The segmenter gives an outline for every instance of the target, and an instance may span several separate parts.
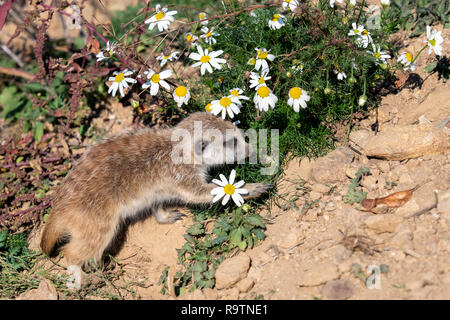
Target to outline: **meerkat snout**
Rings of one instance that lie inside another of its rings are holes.
[[[163,129],[142,129],[134,132],[128,131],[107,139],[89,149],[85,152],[59,186],[55,189],[51,213],[44,227],[41,240],[41,249],[48,255],[56,254],[59,248],[71,266],[83,267],[91,260],[100,264],[105,253],[117,235],[120,228],[128,218],[135,217],[144,212],[151,212],[159,223],[173,223],[184,216],[170,208],[180,204],[211,204],[213,197],[211,191],[218,186],[208,181],[208,169],[214,166],[240,161],[254,152],[250,144],[246,143],[243,133],[231,123],[206,112],[198,112],[191,115],[173,128]],[[248,183],[244,186],[249,192],[243,199],[259,197],[269,189],[270,185],[258,183]],[[75,282],[79,284],[77,272]],[[198,129],[204,132],[199,136]]]

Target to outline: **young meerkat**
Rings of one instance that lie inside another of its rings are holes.
[[[51,212],[42,233],[41,246],[43,252],[50,256],[54,255],[58,246],[70,265],[68,270],[75,274],[75,287],[80,287],[81,267],[86,266],[91,258],[96,263],[101,263],[104,254],[115,238],[120,228],[127,218],[132,218],[147,210],[151,211],[159,223],[172,223],[180,219],[184,215],[168,210],[170,206],[181,204],[208,204],[212,202],[213,196],[210,191],[218,186],[207,182],[208,170],[212,167],[242,160],[254,153],[254,149],[245,141],[243,133],[233,124],[206,112],[197,112],[180,122],[176,127],[165,129],[152,129],[148,128],[116,135],[87,150],[62,182],[56,189]],[[258,197],[266,192],[272,185],[256,183],[245,184],[248,193],[243,199]],[[222,141],[203,135],[196,138],[196,132],[199,128],[204,133],[212,130],[226,138]],[[177,150],[188,161],[173,161]],[[179,142],[179,137],[190,137]]]

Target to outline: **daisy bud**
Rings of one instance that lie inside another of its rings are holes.
[[[388,64],[384,63],[379,65],[381,69],[386,70],[388,66],[386,65]]]
[[[327,95],[331,93],[331,89],[329,89],[328,87],[324,89],[324,93]]]
[[[352,76],[349,78],[349,82],[353,84],[357,82],[355,78]]]
[[[292,74],[289,70],[286,74],[286,75],[289,79],[292,75]]]
[[[367,96],[363,95],[362,94],[359,98],[358,102],[359,106],[362,106],[360,107],[364,106],[367,101]]]
[[[249,205],[245,203],[245,204],[242,205],[242,208],[243,212],[247,213],[251,208],[250,205]]]
[[[140,102],[133,99],[131,99],[131,106],[134,108],[138,108],[140,104],[138,103]]]

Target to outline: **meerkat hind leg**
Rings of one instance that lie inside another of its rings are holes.
[[[165,209],[161,206],[157,206],[154,210],[153,209],[154,215],[158,223],[163,224],[171,224],[181,219],[186,216],[186,215],[180,212],[173,210],[173,211]]]
[[[67,267],[67,272],[69,276],[67,280],[66,285],[69,290],[79,290],[81,289],[82,275],[82,271],[80,266],[76,265],[71,265]]]

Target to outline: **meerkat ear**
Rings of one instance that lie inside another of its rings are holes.
[[[195,154],[200,155],[204,154],[203,153],[203,152],[210,142],[202,139],[199,139],[195,142],[194,147]]]

